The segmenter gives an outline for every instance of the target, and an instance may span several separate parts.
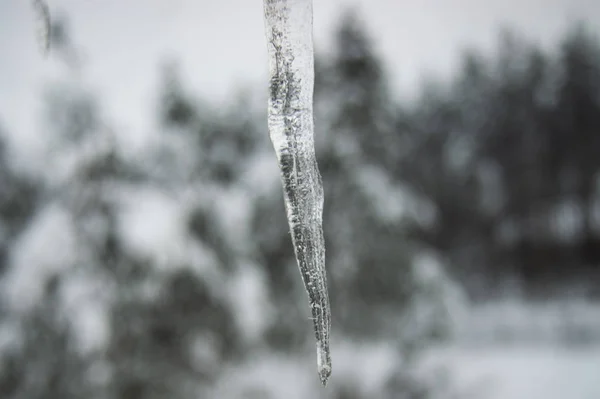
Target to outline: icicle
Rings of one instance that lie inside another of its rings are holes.
[[[264,0],[264,7],[270,71],[270,92],[268,112],[268,124],[269,132],[280,166],[287,216],[292,235],[292,240],[298,265],[308,294],[316,338],[318,371],[321,381],[325,386],[331,373],[329,342],[331,323],[325,264],[325,251],[322,224],[323,202],[323,187],[315,156],[313,110],[314,64],[312,22],[312,0]]]
[[[38,26],[37,28],[38,44],[42,53],[44,56],[48,54],[50,47],[51,22],[50,18],[50,14],[48,6],[44,0],[32,0],[32,4],[36,17]]]

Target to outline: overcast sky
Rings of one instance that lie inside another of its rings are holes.
[[[112,125],[122,128],[133,136],[141,134],[154,123],[148,112],[154,101],[160,62],[166,58],[179,61],[187,83],[199,94],[223,99],[242,84],[266,88],[267,71],[266,48],[261,0],[47,0],[53,13],[67,9],[74,43],[85,52],[84,84],[100,95],[103,111]],[[411,96],[423,74],[448,75],[457,62],[460,50],[468,46],[489,50],[497,38],[498,28],[507,26],[546,46],[551,46],[573,21],[583,20],[600,33],[600,0],[314,0],[315,41],[317,49],[327,51],[337,17],[347,4],[357,4],[388,70],[392,72],[393,84],[398,95]],[[28,0],[0,0],[0,126],[12,134],[20,148],[34,145],[42,131],[39,118],[41,107],[40,95],[43,84],[65,76],[65,70],[54,60],[44,60],[37,48],[35,22]]]

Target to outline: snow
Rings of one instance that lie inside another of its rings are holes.
[[[214,213],[220,215],[219,221],[224,234],[231,242],[240,247],[249,243],[251,221],[253,201],[251,196],[245,189],[235,188],[228,188],[217,193],[216,197],[212,203]]]
[[[423,251],[418,255],[414,257],[412,264],[414,283],[426,295],[421,295],[412,300],[410,310],[404,317],[411,321],[405,322],[401,332],[407,336],[412,335],[416,337],[423,333],[423,328],[429,328],[432,322],[448,330],[451,336],[464,332],[469,311],[468,301],[459,285],[445,272],[446,268],[441,257],[433,251]]]
[[[108,343],[110,336],[108,316],[109,299],[111,292],[105,282],[92,274],[88,270],[80,269],[69,273],[66,277],[61,290],[61,300],[66,315],[75,333],[76,344],[81,353],[86,354],[102,350]]]
[[[269,325],[271,321],[269,316],[273,314],[272,306],[268,297],[268,291],[266,278],[263,272],[257,265],[249,264],[240,265],[240,268],[229,283],[228,293],[230,302],[235,315],[235,320],[244,334],[244,338],[250,342],[255,342],[261,339],[262,335]]]
[[[252,361],[227,371],[210,397],[226,399],[241,398],[259,398],[272,399],[279,398],[294,399],[319,398],[315,395],[314,384],[311,384],[312,379],[307,367],[302,367],[295,358],[279,355],[266,355],[253,358]]]
[[[89,265],[81,263],[78,240],[70,214],[59,205],[49,205],[40,212],[27,230],[21,235],[11,253],[11,266],[3,282],[3,293],[11,309],[16,312],[29,312],[41,300],[44,293],[45,285],[51,277],[61,274],[64,278],[61,281],[60,300],[68,320],[74,329],[78,347],[84,352],[93,351],[102,348],[108,338],[108,325],[105,317],[108,291],[102,281],[90,274]]]
[[[372,165],[366,165],[356,169],[357,183],[374,204],[373,209],[382,222],[387,223],[395,223],[405,218],[409,218],[424,227],[431,227],[435,224],[438,217],[436,208],[430,201],[417,195],[415,192],[405,185],[394,181],[382,169]]]
[[[459,398],[494,399],[527,399],[534,398],[557,399],[600,399],[600,304],[577,299],[565,300],[551,300],[538,303],[527,303],[514,299],[473,305],[463,317],[455,341],[444,346],[432,347],[426,351],[421,367],[423,371],[435,369],[446,371],[451,382],[456,388]]]
[[[600,397],[600,381],[597,376],[600,365],[600,344],[577,349],[545,345],[502,345],[479,347],[451,344],[428,349],[421,365],[415,371],[417,375],[429,376],[433,374],[444,379],[443,385],[449,388],[448,392],[441,391],[436,398],[487,399],[530,399],[534,398],[555,399],[596,399]],[[350,389],[358,397],[382,397],[385,385],[403,366],[393,343],[375,343],[369,344],[353,341],[336,342],[336,376],[326,391],[319,390],[313,382],[304,356],[295,357],[273,354],[255,355],[247,362],[227,370],[211,397],[217,397],[225,399],[245,397],[278,398],[329,398],[341,388]]]
[[[39,301],[44,292],[46,282],[54,275],[73,266],[77,259],[77,241],[75,232],[68,213],[59,206],[52,205],[42,209],[30,225],[29,229],[19,238],[11,252],[11,266],[3,282],[4,286],[2,291],[11,307],[17,311],[24,311],[29,309]]]
[[[259,152],[254,158],[249,160],[242,179],[241,178],[241,183],[245,185],[255,196],[267,196],[271,194],[275,186],[279,186],[280,178],[277,163],[271,153],[267,154],[263,152]]]
[[[216,255],[207,247],[203,246],[201,242],[192,239],[189,233],[187,222],[187,209],[177,199],[157,190],[145,189],[147,190],[134,190],[130,193],[124,193],[122,212],[119,219],[121,236],[128,250],[142,258],[151,259],[158,268],[184,266],[192,265],[200,271],[209,269],[216,264]]]
[[[374,210],[382,222],[398,221],[408,212],[407,195],[400,187],[396,187],[388,176],[380,169],[374,166],[368,165],[357,170],[357,178],[361,187],[369,196],[373,204]]]
[[[127,247],[137,253],[157,259],[164,257],[169,258],[181,254],[185,249],[180,247],[186,242],[186,233],[183,227],[185,220],[180,209],[175,201],[160,193],[148,191],[129,197],[120,220],[121,224],[122,235],[125,240]]]
[[[375,343],[368,344],[357,342],[348,341],[336,345],[336,377],[336,381],[338,380],[343,384],[347,384],[350,382],[361,392],[363,397],[376,397],[382,388],[388,380],[398,368],[399,364],[398,351],[391,342]]]
[[[556,345],[560,346],[571,345],[577,346],[600,342],[600,304],[576,299],[568,300],[550,300],[539,303],[525,303],[515,299],[480,304],[472,307],[458,326],[457,335],[463,343],[485,347],[501,344],[507,344]]]
[[[308,360],[307,356],[290,356],[270,353],[252,356],[250,360],[226,371],[211,397],[226,399],[233,398],[251,398],[258,397],[268,399],[284,398],[288,399],[323,398],[332,397],[331,393],[350,386],[357,393],[357,397],[377,397],[384,385],[397,369],[399,360],[393,343],[378,343],[368,344],[350,341],[336,342],[336,365],[336,378],[331,381],[326,391],[320,389],[315,383],[309,368],[306,364]]]
[[[459,347],[452,347],[433,350],[429,353],[428,366],[441,365],[452,371],[450,375],[462,396],[458,397],[485,399],[530,399],[534,398],[555,399],[595,399],[600,397],[600,345],[580,349],[545,346],[518,345],[514,346],[479,347],[475,348]]]

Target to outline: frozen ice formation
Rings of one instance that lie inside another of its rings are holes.
[[[312,19],[312,0],[264,0],[264,6],[270,76],[268,115],[269,134],[279,163],[284,194],[284,200],[296,258],[309,299],[316,340],[318,375],[325,386],[331,373],[331,362],[329,346],[331,323],[325,264],[325,251],[322,225],[323,203],[323,187],[315,155],[313,109],[314,65]]]

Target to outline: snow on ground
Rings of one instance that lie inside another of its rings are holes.
[[[456,388],[459,399],[600,399],[600,304],[582,300],[552,300],[535,303],[527,303],[514,299],[474,305],[463,317],[454,342],[442,347],[430,348],[423,361],[423,371],[437,369],[448,372],[447,376]]]
[[[550,300],[537,303],[527,303],[514,299],[474,305],[463,317],[462,321],[458,327],[457,336],[461,342],[486,346],[497,344],[522,344],[526,343],[554,345],[581,345],[600,344],[600,304],[588,301],[574,299],[570,300]]]
[[[426,367],[442,366],[447,368],[461,398],[470,399],[600,399],[600,344],[591,347],[569,348],[552,346],[514,345],[504,345],[493,347],[474,347],[458,346],[434,349],[429,352],[425,363]]]
[[[397,353],[391,343],[361,343],[346,341],[334,342],[335,352],[334,375],[325,389],[321,385],[316,370],[313,348],[308,348],[303,354],[294,356],[270,353],[254,356],[245,363],[238,365],[227,371],[210,397],[225,399],[235,398],[294,399],[322,399],[334,397],[332,393],[338,391],[343,386],[350,386],[353,392],[360,398],[372,397],[377,398],[383,386],[398,366]]]
[[[482,346],[450,345],[429,350],[425,355],[420,371],[427,375],[445,377],[449,391],[435,397],[454,399],[600,399],[600,344],[591,347],[570,348],[544,345],[514,345]],[[347,342],[333,346],[336,367],[330,383],[325,391],[318,383],[310,356],[289,357],[271,354],[255,357],[249,362],[228,371],[214,393],[219,398],[259,397],[264,398],[328,398],[342,386],[349,386],[358,397],[379,397],[384,385],[398,365],[392,346],[380,345],[359,345]]]

